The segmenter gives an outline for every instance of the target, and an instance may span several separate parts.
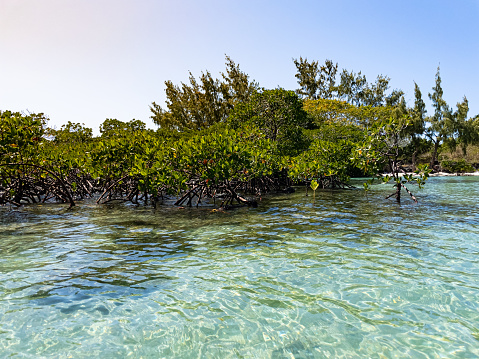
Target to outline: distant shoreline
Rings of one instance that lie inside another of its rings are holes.
[[[459,173],[453,173],[441,172],[433,173],[429,174],[430,177],[434,177],[451,176],[479,176],[479,171],[474,171],[476,172],[467,172],[463,173],[457,172]]]
[[[431,173],[430,172],[429,177],[440,177],[459,176],[479,176],[479,171],[474,171],[476,172],[470,172],[460,173],[462,172],[455,173],[441,172]],[[400,174],[401,175],[414,175],[417,173],[412,172],[409,172]],[[380,175],[383,176],[387,176],[387,175],[391,176],[394,174],[390,173],[384,173]]]

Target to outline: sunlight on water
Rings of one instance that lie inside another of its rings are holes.
[[[417,191],[420,204],[405,199],[401,206],[384,198],[392,188],[377,185],[366,197],[363,191],[317,192],[315,204],[300,188],[295,194],[264,198],[258,209],[241,208],[227,213],[214,212],[209,208],[191,209],[102,206],[86,201],[70,212],[62,205],[47,205],[23,208],[18,211],[0,210],[0,351],[2,357],[68,357],[239,358],[463,357],[479,357],[479,180],[474,177],[432,178],[424,190]]]

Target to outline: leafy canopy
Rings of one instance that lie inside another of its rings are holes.
[[[222,79],[214,79],[209,71],[202,73],[198,81],[190,72],[189,84],[183,83],[178,86],[169,81],[165,81],[167,101],[166,99],[167,110],[154,102],[150,107],[153,122],[161,128],[180,131],[191,130],[200,130],[218,122],[224,122],[230,111],[237,103],[247,101],[258,88],[258,83],[249,81],[249,76],[242,72],[230,57],[226,56],[226,73],[222,73]]]

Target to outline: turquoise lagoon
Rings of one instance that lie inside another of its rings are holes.
[[[226,212],[216,212],[208,208],[179,209],[167,206],[156,209],[123,205],[101,206],[87,200],[69,212],[64,205],[29,206],[18,210],[0,209],[0,358],[81,358],[85,357],[130,358],[478,358],[479,351],[479,179],[472,177],[431,178],[423,190],[414,190],[419,200],[418,205],[405,197],[400,205],[384,198],[393,188],[377,184],[366,196],[362,190],[316,192],[316,202],[300,188],[295,194],[264,197],[258,208],[242,208]]]

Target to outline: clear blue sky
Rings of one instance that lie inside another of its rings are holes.
[[[223,0],[0,0],[0,110],[43,112],[50,117],[50,126],[59,127],[68,121],[84,123],[98,134],[98,127],[107,117],[127,121],[136,118],[151,126],[149,106],[153,101],[163,105],[165,100],[164,81],[171,80],[177,84],[188,81],[188,70],[198,77],[202,71],[208,70],[218,77],[225,68],[224,54],[228,55],[248,74],[266,88],[296,89],[295,68],[292,58],[306,57],[310,60],[332,59],[341,68],[363,72],[371,82],[380,74],[391,77],[391,87],[404,90],[409,104],[413,102],[414,80],[420,86],[425,101],[429,104],[428,94],[433,86],[436,69],[440,63],[445,98],[452,107],[466,95],[470,104],[469,117],[479,114],[479,0],[404,0],[398,1],[370,0],[301,1]]]

